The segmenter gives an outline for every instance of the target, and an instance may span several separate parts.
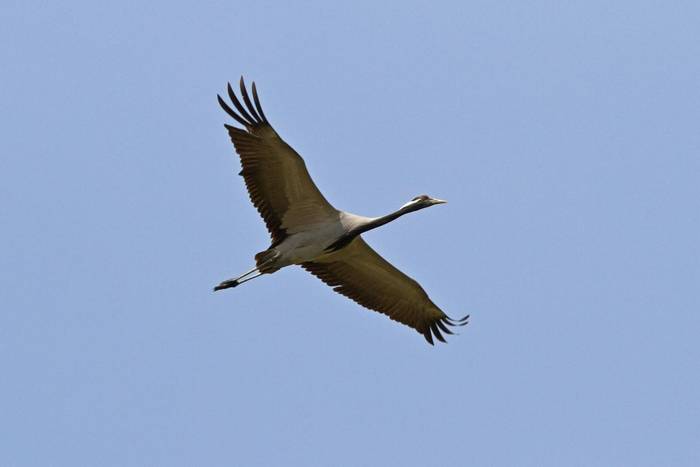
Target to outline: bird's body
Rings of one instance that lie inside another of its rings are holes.
[[[263,274],[269,274],[289,265],[300,265],[342,294],[368,308],[386,314],[390,318],[417,329],[432,345],[434,336],[444,342],[441,332],[452,334],[448,327],[466,324],[468,317],[455,321],[448,317],[432,302],[419,284],[391,265],[367,245],[361,237],[362,233],[385,224],[405,214],[445,202],[425,195],[417,196],[396,211],[378,218],[364,217],[335,209],[323,196],[311,179],[302,158],[276,134],[262,110],[254,82],[252,87],[254,106],[241,79],[241,93],[245,107],[240,102],[229,84],[228,94],[238,112],[234,111],[219,95],[219,103],[228,114],[246,129],[225,125],[241,159],[242,171],[251,200],[262,216],[272,237],[272,244],[268,249],[255,255],[256,267],[239,277],[222,282],[214,290],[234,287]]]
[[[270,249],[278,253],[277,259],[273,262],[278,269],[290,265],[300,265],[306,262],[320,259],[330,253],[329,248],[335,243],[351,234],[353,229],[371,220],[367,218],[342,211],[338,211],[326,221],[310,225],[309,228],[289,235],[278,245]]]

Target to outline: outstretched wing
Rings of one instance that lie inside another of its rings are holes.
[[[279,137],[268,121],[261,107],[255,84],[252,83],[253,105],[241,77],[240,88],[245,107],[239,101],[229,83],[227,93],[238,112],[234,111],[221,97],[217,95],[219,103],[224,110],[245,129],[241,129],[230,125],[225,125],[236,151],[240,155],[242,170],[239,174],[243,176],[251,200],[263,218],[270,233],[274,244],[278,244],[289,234],[310,228],[315,224],[326,222],[338,216],[338,211],[334,209],[317,188],[310,176],[303,160],[297,152]]]
[[[446,342],[441,333],[452,334],[448,326],[461,326],[467,324],[468,315],[460,320],[452,320],[432,302],[422,287],[414,280],[393,266],[372,249],[361,237],[357,237],[346,247],[315,261],[303,263],[302,267],[318,277],[335,291],[346,296],[364,307],[384,314],[394,320],[416,329],[432,345],[434,335],[439,341]]]

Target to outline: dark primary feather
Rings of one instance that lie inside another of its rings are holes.
[[[267,119],[263,111],[259,100],[255,83],[253,81],[252,86],[253,97],[255,104],[255,105],[259,113],[262,118],[263,123],[268,123]]]
[[[240,86],[241,94],[247,107],[258,125],[259,124],[264,123],[260,117],[257,113],[251,102],[244,82],[243,77],[241,77],[240,82]]]
[[[233,90],[230,83],[227,84],[227,90],[229,97],[238,111],[242,116],[248,123],[246,126],[254,126],[257,122],[255,121],[241,104]]]
[[[220,97],[222,96],[217,95],[217,98],[220,105],[227,114],[233,118],[240,124],[247,127],[251,124],[244,120],[230,108],[230,106]]]

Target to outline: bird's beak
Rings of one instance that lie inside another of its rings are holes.
[[[445,200],[437,199],[433,198],[432,200],[434,204],[445,204],[448,202]]]

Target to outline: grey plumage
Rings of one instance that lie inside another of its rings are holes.
[[[243,177],[252,202],[264,220],[272,239],[270,248],[255,255],[256,267],[239,277],[222,282],[214,290],[234,287],[263,274],[271,274],[283,267],[294,264],[301,266],[340,293],[369,309],[380,312],[420,332],[431,345],[434,337],[445,343],[442,333],[452,334],[449,327],[467,325],[468,315],[460,320],[452,320],[434,304],[419,284],[393,266],[373,250],[361,237],[362,233],[385,224],[405,214],[445,202],[425,195],[417,196],[396,211],[380,218],[367,218],[335,209],[324,197],[313,182],[301,157],[273,129],[263,111],[255,84],[252,85],[252,102],[241,77],[240,87],[243,104],[239,100],[230,85],[226,89],[237,113],[218,95],[219,105],[245,130],[229,125],[225,125],[236,151],[240,155]]]

